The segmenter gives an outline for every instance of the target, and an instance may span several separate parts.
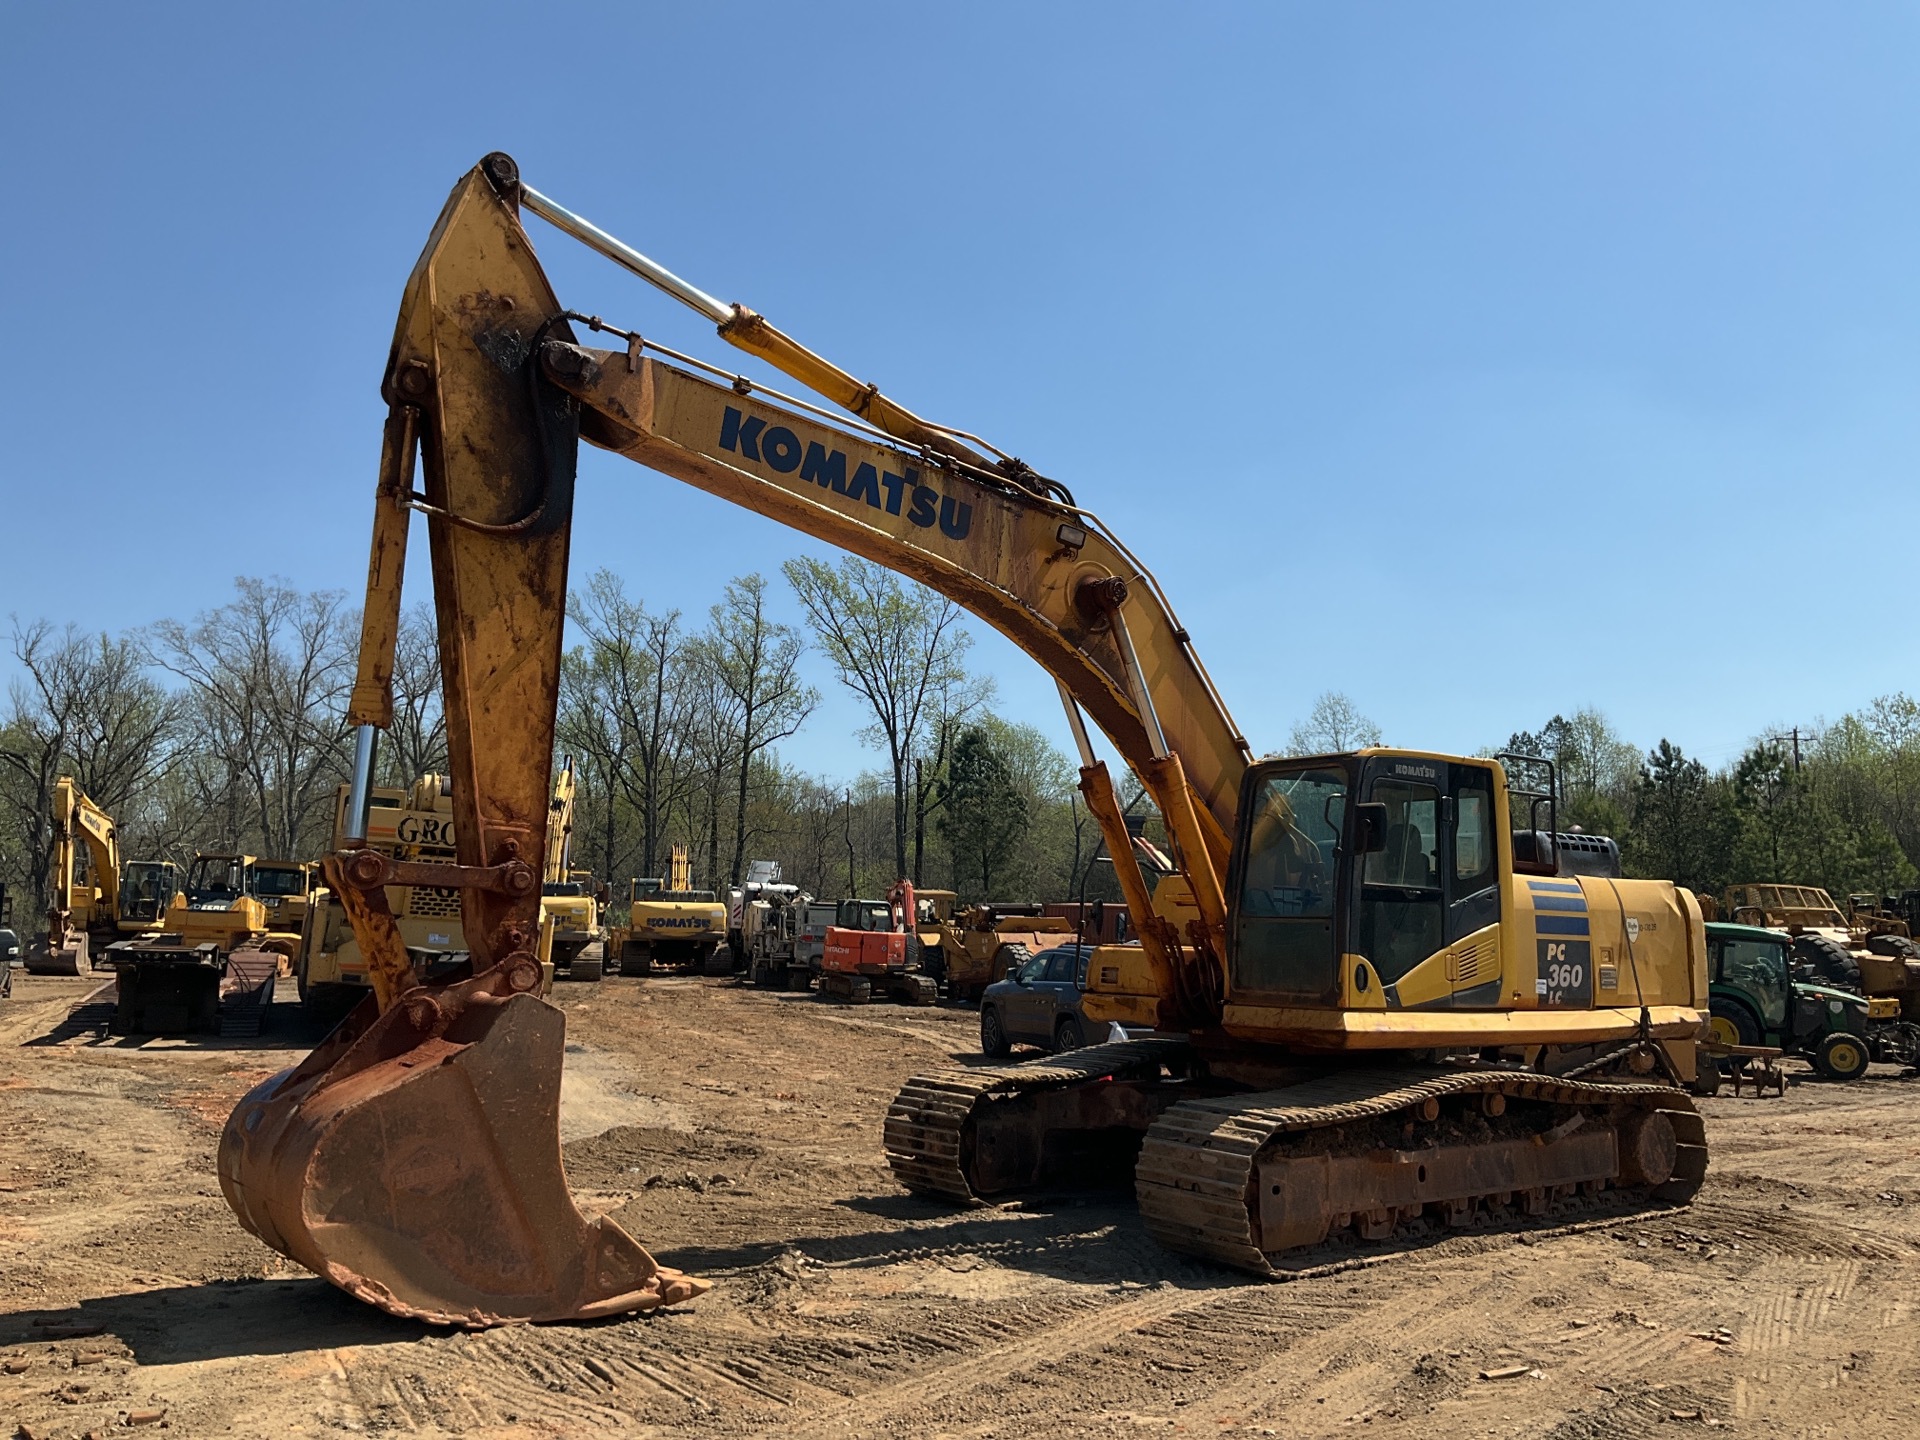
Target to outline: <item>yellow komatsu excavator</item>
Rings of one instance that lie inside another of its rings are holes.
[[[602,886],[586,873],[571,869],[572,842],[577,786],[572,758],[566,757],[556,775],[549,813],[542,881],[542,909],[554,973],[575,980],[599,980],[603,975],[605,936],[601,921]]]
[[[1137,866],[1117,866],[1140,943],[1095,952],[1088,1010],[1139,1035],[1042,1062],[918,1076],[890,1107],[884,1139],[895,1173],[913,1191],[971,1204],[1109,1155],[1132,1159],[1144,1217],[1169,1246],[1266,1274],[1328,1240],[1388,1238],[1401,1226],[1481,1224],[1596,1205],[1683,1202],[1706,1173],[1705,1131],[1685,1092],[1708,986],[1699,907],[1674,885],[1565,876],[1556,862],[1551,785],[1513,786],[1499,761],[1387,749],[1258,763],[1146,567],[1064,489],[974,437],[927,423],[798,345],[749,309],[720,303],[523,183],[511,158],[493,154],[455,187],[407,284],[383,386],[388,405],[353,722],[356,794],[365,795],[389,693],[409,513],[428,517],[456,813],[457,866],[405,863],[351,842],[323,862],[350,914],[376,992],[307,1061],[249,1093],[227,1124],[219,1157],[223,1190],[245,1226],[290,1257],[391,1312],[471,1325],[631,1312],[692,1297],[703,1284],[664,1267],[606,1217],[582,1217],[567,1192],[556,1140],[563,1016],[539,999],[535,941],[578,438],[925,582],[1008,636],[1057,678],[1082,754],[1081,789],[1114,856],[1133,853],[1114,787],[1084,724],[1090,716],[1147,788],[1166,822],[1174,864],[1151,894]],[[522,212],[539,216],[713,319],[721,335],[852,413],[847,419],[562,308],[537,261]],[[388,883],[456,887],[464,898],[470,972],[438,983],[417,983],[383,900]],[[615,336],[617,349],[582,345],[579,329]]]
[[[121,861],[115,822],[69,775],[56,778],[50,805],[54,845],[45,941],[26,950],[23,963],[30,973],[77,975],[90,968],[97,950],[124,938],[159,931],[180,890],[180,868],[168,861]],[[78,879],[80,852],[87,856],[88,879]]]

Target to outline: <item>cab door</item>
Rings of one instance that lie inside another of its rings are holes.
[[[1384,984],[1395,985],[1413,968],[1442,949],[1446,921],[1442,806],[1447,765],[1438,761],[1395,761],[1373,775],[1366,798],[1385,809],[1385,847],[1361,856],[1356,938],[1358,953],[1365,955]]]
[[[1501,914],[1497,842],[1499,819],[1495,815],[1491,772],[1484,766],[1452,764],[1443,831],[1444,942],[1449,946],[1498,922]],[[1497,1005],[1503,989],[1498,942],[1480,945],[1450,961],[1453,1002],[1456,1006]]]

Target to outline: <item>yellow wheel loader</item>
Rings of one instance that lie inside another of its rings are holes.
[[[115,822],[68,775],[56,778],[50,806],[54,844],[46,935],[41,942],[24,948],[23,963],[29,973],[78,975],[92,968],[93,957],[120,939],[159,931],[180,893],[180,867],[165,861],[121,861]],[[85,855],[86,879],[78,876]]]
[[[357,727],[346,843],[322,862],[353,923],[376,995],[303,1062],[246,1095],[226,1125],[218,1159],[224,1193],[244,1225],[281,1252],[392,1313],[466,1325],[636,1312],[694,1297],[705,1284],[662,1266],[618,1224],[574,1207],[556,1144],[564,1017],[537,997],[539,893],[579,438],[922,581],[1000,630],[1056,677],[1082,755],[1081,790],[1113,856],[1133,853],[1110,773],[1091,746],[1090,718],[1143,782],[1167,826],[1174,869],[1150,891],[1137,865],[1116,867],[1140,941],[1093,954],[1087,1010],[1151,1033],[1030,1064],[943,1070],[909,1081],[887,1113],[884,1141],[896,1175],[911,1191],[965,1205],[1107,1159],[1132,1166],[1142,1214],[1169,1248],[1268,1275],[1304,1248],[1380,1242],[1407,1228],[1475,1225],[1687,1200],[1706,1174],[1705,1131],[1686,1092],[1707,996],[1703,923],[1691,895],[1665,882],[1563,877],[1556,859],[1551,783],[1512,784],[1501,761],[1390,749],[1258,763],[1147,567],[1061,485],[973,437],[925,421],[803,348],[753,311],[716,300],[525,184],[509,156],[491,154],[457,184],[407,284],[382,387],[388,406],[352,724]],[[363,843],[377,730],[392,723],[390,682],[410,515],[428,521],[455,793],[455,864],[396,861]],[[847,418],[562,307],[540,267],[524,215],[536,215],[708,316],[723,337],[850,412]],[[471,973],[425,984],[412,972],[385,897],[389,883],[437,884],[462,894]]]

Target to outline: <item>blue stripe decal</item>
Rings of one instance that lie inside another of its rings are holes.
[[[1554,916],[1536,915],[1535,930],[1538,935],[1586,936],[1590,934],[1588,918],[1581,916]]]
[[[1581,887],[1575,882],[1567,882],[1532,879],[1528,881],[1529,887],[1536,892],[1544,892],[1582,894]]]
[[[1572,911],[1585,913],[1587,908],[1584,897],[1575,897],[1556,895],[1536,894],[1531,897],[1535,911]]]

